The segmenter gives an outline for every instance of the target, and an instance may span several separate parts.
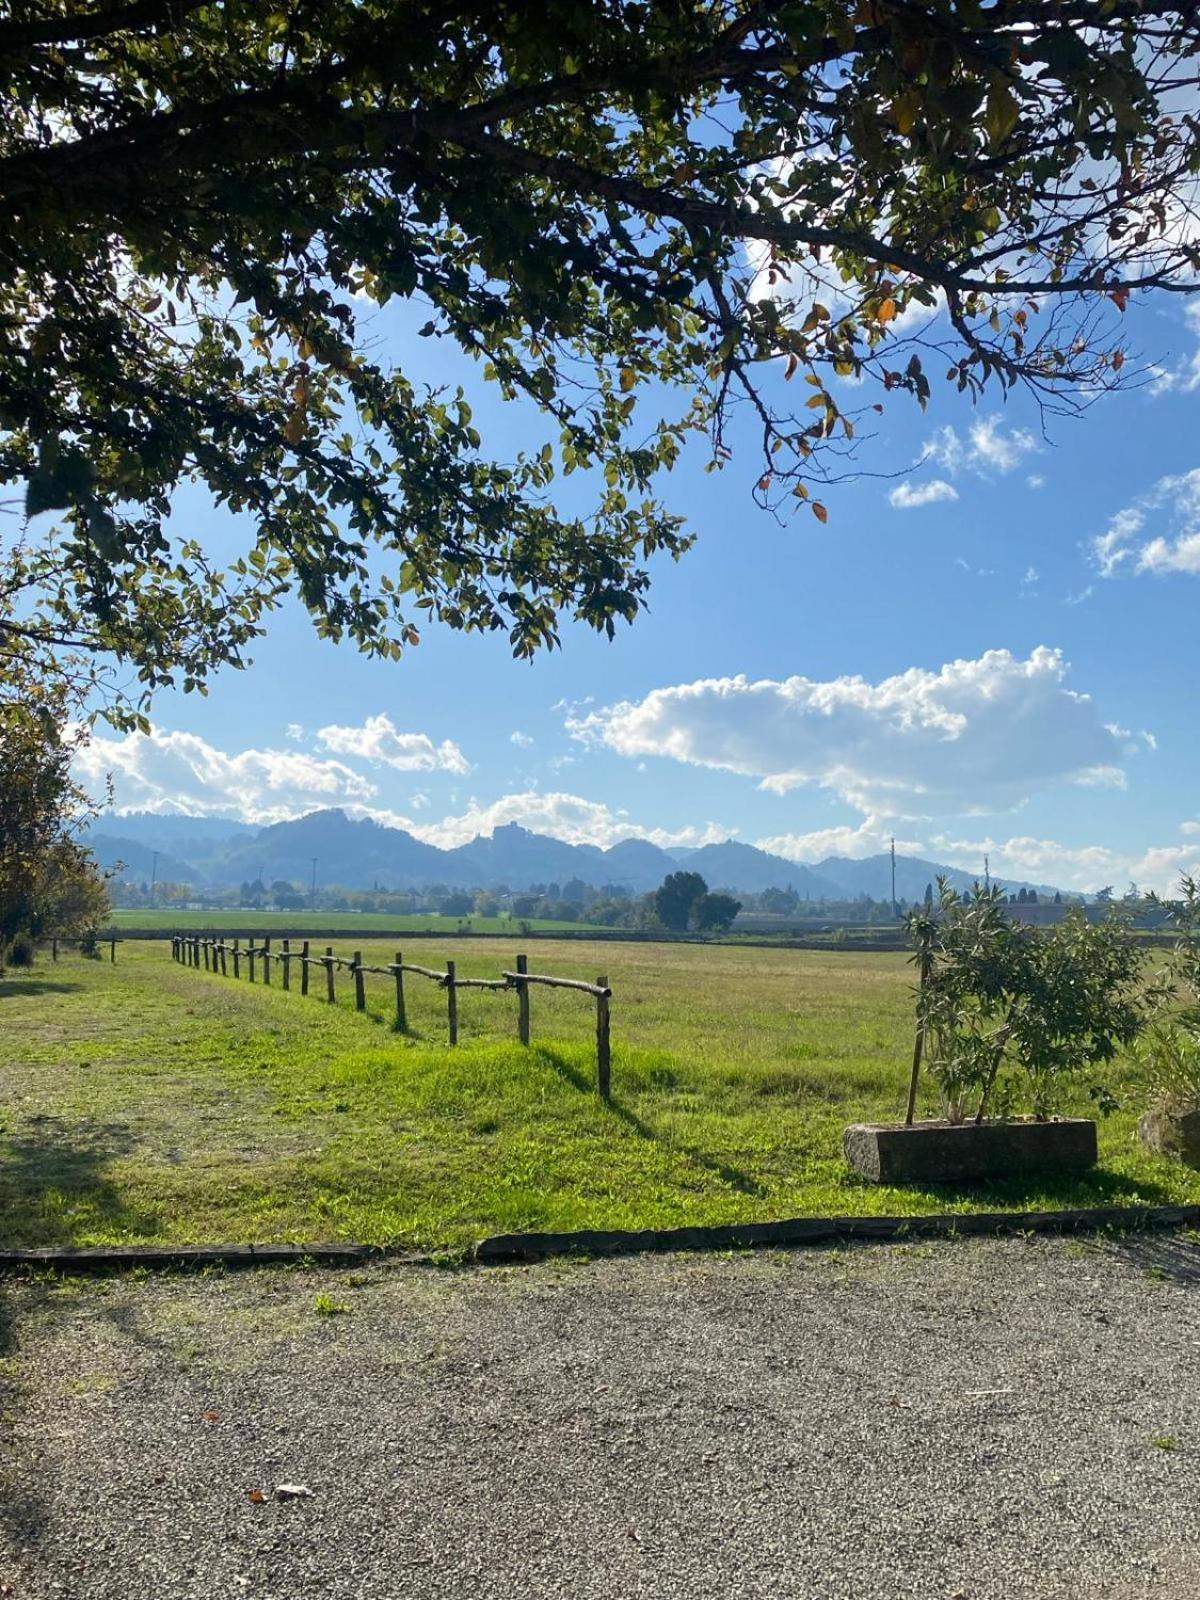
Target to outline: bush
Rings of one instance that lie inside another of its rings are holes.
[[[36,952],[35,940],[27,933],[21,932],[13,937],[8,947],[7,964],[15,968],[29,968],[34,965]]]
[[[1177,1116],[1200,1110],[1200,1013],[1185,1018],[1157,1022],[1148,1029],[1138,1049],[1138,1060],[1145,1078],[1148,1099],[1153,1109]]]
[[[921,973],[916,1009],[927,1065],[941,1092],[945,1115],[950,1122],[981,1121],[992,1103],[1003,1068],[1015,1069],[1001,1091],[1005,1111],[1022,1097],[1039,1119],[1050,1115],[1066,1077],[1085,1067],[1110,1060],[1122,1045],[1131,1044],[1145,1023],[1146,1005],[1138,946],[1116,911],[1102,923],[1092,924],[1078,911],[1049,931],[1009,920],[1001,890],[978,886],[964,899],[941,879],[938,910],[910,912],[907,925]]]

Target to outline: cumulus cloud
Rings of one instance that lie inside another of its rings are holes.
[[[759,848],[799,863],[814,863],[833,856],[861,859],[890,850],[893,835],[885,820],[870,816],[857,826],[838,825],[802,833],[790,832],[759,838],[755,842]],[[896,848],[899,853],[912,855],[921,853],[923,846],[921,839],[903,839],[896,837]]]
[[[654,755],[758,778],[762,787],[782,794],[805,785],[821,785],[866,814],[915,816],[1002,810],[1055,783],[1120,783],[1122,744],[1105,726],[1089,696],[1066,687],[1068,668],[1060,652],[1041,646],[1022,661],[1006,650],[990,650],[977,659],[952,661],[933,671],[917,667],[874,684],[858,676],[819,681],[798,676],[784,680],[708,679],[657,689],[638,702],[625,702],[567,722],[572,736],[631,757]]]
[[[406,829],[422,840],[446,849],[468,842],[479,835],[489,836],[496,827],[516,823],[532,831],[574,844],[592,844],[605,848],[628,838],[647,839],[664,847],[680,845],[697,846],[727,839],[736,831],[713,822],[672,830],[639,825],[625,812],[571,793],[531,791],[506,795],[486,803],[472,798],[462,813],[427,822],[415,822],[396,813],[361,808],[356,812]]]
[[[965,473],[986,476],[1011,473],[1024,458],[1038,449],[1037,439],[1027,429],[1007,429],[998,415],[988,417],[978,416],[973,419],[965,437],[952,425],[943,426],[925,443],[921,459],[935,462],[952,477]]]
[[[76,771],[82,785],[99,795],[111,773],[118,808],[222,816],[264,824],[292,817],[304,811],[349,802],[367,802],[377,793],[374,785],[340,761],[323,759],[292,750],[248,749],[234,755],[218,749],[196,734],[155,730],[148,734],[135,733],[119,738],[95,736],[77,757]]]
[[[1170,892],[1183,872],[1200,872],[1200,846],[1183,842],[1154,845],[1139,851],[1118,851],[1102,845],[1069,846],[1052,839],[1018,836],[1003,840],[991,837],[965,839],[939,834],[929,838],[927,852],[946,864],[981,872],[985,855],[988,859],[993,880],[1021,879],[1053,883],[1060,887],[1088,893],[1108,884],[1122,890],[1131,880],[1143,888]]]
[[[519,748],[527,749],[533,746],[535,741],[532,736],[521,730],[515,730],[511,732],[509,737],[510,743]]]
[[[1105,531],[1091,541],[1092,559],[1103,577],[1110,578],[1124,573],[1183,574],[1200,575],[1200,467],[1183,474],[1163,476],[1146,495],[1116,513]]]
[[[914,509],[941,502],[958,501],[959,495],[953,485],[942,479],[935,479],[917,485],[902,483],[890,491],[888,498],[891,505],[899,509]]]
[[[464,775],[471,769],[459,747],[448,739],[437,746],[426,734],[399,732],[386,713],[369,717],[361,726],[329,725],[317,730],[317,740],[321,747],[336,753],[387,765],[399,771],[443,771]]]

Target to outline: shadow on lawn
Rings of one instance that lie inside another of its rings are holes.
[[[27,1119],[20,1131],[0,1136],[0,1244],[7,1246],[72,1246],[101,1234],[147,1238],[159,1231],[156,1214],[131,1206],[109,1172],[110,1162],[133,1151],[139,1141],[127,1127],[47,1116]]]
[[[950,1209],[959,1204],[967,1204],[977,1209],[1063,1209],[1170,1204],[1174,1198],[1167,1188],[1143,1176],[1134,1178],[1099,1166],[1085,1172],[1065,1173],[1046,1172],[1001,1180],[939,1185],[924,1191]]]
[[[8,998],[29,997],[78,992],[84,987],[81,983],[47,978],[14,978],[6,976],[0,979],[0,1006]]]
[[[711,1173],[728,1186],[744,1194],[761,1197],[768,1191],[742,1169],[721,1161],[695,1146],[664,1136],[614,1095],[605,1108],[640,1137],[648,1141],[663,1145]],[[533,1048],[538,1057],[575,1088],[590,1095],[596,1095],[595,1082],[575,1067],[557,1051],[544,1045],[537,1045]]]

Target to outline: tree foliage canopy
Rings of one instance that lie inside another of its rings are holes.
[[[772,506],[798,498],[824,521],[818,485],[844,471],[862,418],[890,392],[925,403],[935,382],[970,392],[1026,384],[1051,405],[1121,381],[1120,314],[1135,289],[1196,287],[1196,7],[1157,0],[563,0],[482,6],[413,0],[12,0],[1,19],[0,480],[25,486],[29,514],[55,513],[57,531],[10,546],[0,584],[0,634],[10,651],[109,653],[134,664],[143,686],[201,683],[219,661],[240,661],[271,608],[296,593],[324,634],[396,656],[429,614],[454,627],[506,631],[518,656],[555,641],[562,615],[608,630],[643,605],[649,557],[684,552],[690,535],[654,488],[694,432],[720,464],[731,413],[741,407],[762,437],[754,493]],[[487,448],[460,387],[417,381],[450,350],[508,398],[525,397],[543,412],[547,436],[507,459]],[[251,522],[246,549],[222,569],[203,528],[167,524],[173,493],[188,481]],[[405,338],[430,340],[431,361],[388,363],[368,318],[392,302]],[[553,480],[579,472],[591,498],[557,492]]]

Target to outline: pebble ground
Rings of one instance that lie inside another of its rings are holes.
[[[0,1283],[0,1595],[9,1600],[376,1600],[796,1597],[800,1600],[1196,1600],[1200,1592],[1200,1244],[1179,1238],[1130,1241],[967,1241],[728,1257],[678,1256],[458,1271],[383,1265],[358,1273],[270,1270],[199,1277]],[[312,1493],[280,1501],[278,1485],[301,1485]]]

